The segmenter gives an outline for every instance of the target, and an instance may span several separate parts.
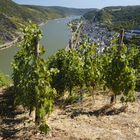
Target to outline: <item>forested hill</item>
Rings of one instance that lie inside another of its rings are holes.
[[[91,11],[85,14],[84,17],[87,19],[92,20],[94,19],[105,24],[106,25],[111,29],[119,30],[120,28],[124,28],[126,29],[131,28],[135,28],[139,27],[140,23],[140,6],[128,6],[124,7],[120,6],[115,7],[117,6],[113,7],[107,7],[102,9],[97,12],[93,11],[91,13]]]
[[[40,23],[47,20],[48,19],[59,18],[64,17],[70,15],[81,15],[90,10],[92,9],[78,9],[59,7],[52,7],[34,6],[20,5],[16,3],[11,0],[0,0],[0,44],[3,44],[4,42],[13,40],[17,35],[18,37],[19,26],[20,28],[22,24],[26,24],[28,20],[31,20],[36,23]]]
[[[66,7],[52,6],[47,7],[49,6],[38,6],[30,5],[26,5],[24,6],[41,12],[41,13],[45,13],[43,14],[47,15],[48,18],[55,18],[56,16],[61,17],[69,16],[74,15],[83,15],[88,12],[94,10],[92,9],[83,9],[69,8]],[[54,15],[55,14],[57,15]]]

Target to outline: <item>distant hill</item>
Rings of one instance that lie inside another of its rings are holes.
[[[17,30],[20,26],[21,28],[21,24],[25,24],[29,19],[35,22],[40,22],[41,20],[42,19],[46,17],[39,12],[35,10],[33,10],[29,8],[21,6],[17,4],[10,0],[0,0],[0,44],[4,43],[4,42],[13,40],[13,38],[17,36]]]
[[[50,7],[44,6],[25,5],[25,7],[26,7],[42,12],[40,13],[44,13],[47,17],[52,19],[53,18],[62,17],[74,15],[83,15],[88,12],[94,9],[82,9],[70,8],[55,6],[48,6]]]
[[[122,28],[127,29],[136,28],[140,26],[140,6],[125,6],[127,7],[120,6],[116,6],[114,7],[107,7],[102,9],[97,12],[93,11],[91,11],[85,14],[84,17],[89,20],[96,20],[103,23],[104,24],[110,29],[113,30],[120,30]],[[92,15],[93,13],[93,17]]]
[[[94,10],[87,12],[82,16],[88,20],[93,20],[94,18],[97,14],[99,10],[98,9],[94,9]]]
[[[61,7],[50,7],[38,6],[20,5],[16,3],[11,0],[0,0],[0,44],[3,44],[4,42],[13,40],[17,35],[18,37],[18,32],[19,26],[20,28],[22,24],[26,24],[27,22],[27,21],[31,20],[36,23],[39,23],[44,22],[48,19],[60,18],[71,15],[81,15],[91,10],[92,9],[77,9]]]

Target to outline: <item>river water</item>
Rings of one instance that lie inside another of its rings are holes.
[[[43,25],[42,24],[41,29],[43,33],[43,37],[41,41],[41,43],[45,48],[46,52],[45,56],[46,58],[51,55],[55,53],[58,50],[66,47],[68,43],[70,38],[71,38],[71,32],[67,25],[67,23],[74,19],[78,18],[80,18],[76,16],[72,16],[63,19],[51,20],[47,22],[48,23]],[[12,71],[11,67],[11,63],[13,60],[13,58],[17,51],[18,50],[17,47],[13,47],[0,51],[0,72],[5,73],[3,74],[11,75]]]

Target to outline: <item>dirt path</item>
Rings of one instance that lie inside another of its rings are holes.
[[[129,104],[127,110],[126,109],[124,105],[122,108],[122,104],[118,103],[113,107],[105,106],[104,106],[106,103],[101,96],[97,96],[96,98],[96,102],[93,106],[92,103],[92,99],[90,98],[85,100],[82,107],[81,108],[81,104],[77,104],[69,106],[64,110],[59,110],[55,111],[49,119],[49,125],[53,128],[63,132],[65,132],[65,136],[64,140],[66,139],[83,140],[93,140],[97,139],[104,140],[140,140],[140,101],[138,100],[137,102]],[[63,139],[59,135],[58,138],[51,138],[54,139]]]
[[[139,98],[135,103],[129,103],[127,109],[118,102],[115,106],[111,107],[109,106],[105,106],[108,102],[107,98],[103,98],[103,96],[96,96],[96,101],[93,105],[93,99],[90,97],[86,97],[83,102],[83,104],[79,103],[76,103],[72,105],[68,105],[64,108],[55,107],[55,111],[51,115],[48,120],[48,123],[52,131],[46,135],[41,133],[36,130],[32,121],[32,117],[30,119],[26,111],[25,113],[22,108],[13,108],[12,103],[13,105],[13,100],[12,96],[9,91],[5,93],[0,91],[0,140],[140,140],[140,102]]]

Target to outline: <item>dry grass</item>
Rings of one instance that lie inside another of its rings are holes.
[[[84,98],[83,102],[75,103],[71,105],[68,105],[64,108],[55,107],[55,110],[47,120],[48,123],[52,131],[46,135],[41,133],[37,131],[32,120],[28,115],[21,107],[13,108],[11,105],[13,101],[11,97],[10,93],[3,93],[3,91],[0,95],[0,120],[1,118],[0,125],[0,139],[11,140],[26,140],[24,139],[31,140],[97,140],[140,140],[140,104],[139,95],[136,103],[130,103],[126,106],[122,105],[119,101],[114,105],[107,105],[109,102],[108,97],[100,95],[96,95],[94,103],[92,97],[88,97]],[[5,104],[7,100],[9,104]]]

